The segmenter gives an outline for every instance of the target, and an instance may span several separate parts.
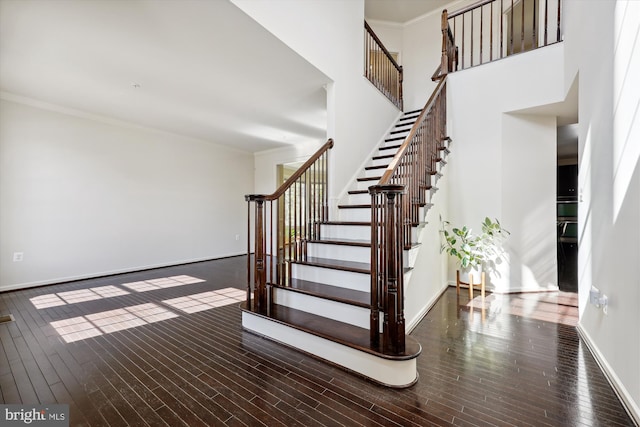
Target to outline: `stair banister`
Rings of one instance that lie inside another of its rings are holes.
[[[377,185],[369,187],[371,198],[371,304],[370,324],[372,343],[377,344],[379,333],[379,325],[380,311],[383,316],[382,344],[385,351],[400,353],[405,349],[404,288],[404,273],[403,250],[411,247],[411,228],[418,225],[425,219],[420,217],[420,209],[427,205],[427,191],[431,189],[431,176],[438,174],[437,166],[445,149],[446,133],[446,77],[441,79],[427,103]]]
[[[247,306],[259,312],[267,312],[271,301],[271,282],[283,286],[287,284],[290,276],[286,261],[306,259],[306,241],[319,237],[319,225],[328,219],[328,199],[327,186],[328,150],[332,148],[334,143],[333,139],[329,139],[273,193],[268,195],[251,194],[244,197],[248,204],[247,213],[248,238],[247,243],[248,256],[247,271]],[[253,262],[251,262],[251,247],[252,227],[253,229]],[[253,227],[251,219],[252,214],[251,203],[253,203]],[[252,291],[254,302],[252,306]]]
[[[442,56],[441,63],[431,79],[436,80],[447,73],[491,62],[514,54],[539,48],[562,41],[561,22],[562,0],[482,0],[454,12],[442,11]],[[459,59],[457,43],[461,44],[461,53]],[[514,31],[514,24],[519,25],[519,31]],[[516,7],[520,8],[519,13],[513,14]],[[488,53],[483,47],[489,47]],[[484,29],[488,26],[488,32]],[[488,24],[484,25],[485,20]]]
[[[398,64],[391,54],[365,20],[364,24],[365,30],[365,75],[371,83],[375,85],[392,103],[401,110],[403,109],[403,67]],[[378,51],[384,55],[377,55]]]

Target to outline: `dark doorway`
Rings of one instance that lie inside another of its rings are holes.
[[[578,242],[578,199],[577,195],[578,179],[578,164],[572,164],[570,165],[559,165],[557,169],[557,224],[558,266],[558,283],[560,291],[573,292],[577,292],[578,288],[577,284]]]

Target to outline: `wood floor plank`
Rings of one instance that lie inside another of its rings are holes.
[[[478,296],[470,302],[465,294],[457,298],[455,289],[448,289],[411,334],[424,348],[417,361],[420,378],[416,385],[404,390],[388,389],[304,354],[242,330],[239,302],[190,312],[176,300],[231,288],[246,290],[246,257],[239,257],[0,293],[0,312],[17,313],[15,323],[0,325],[0,402],[5,403],[57,402],[70,404],[71,426],[167,425],[181,426],[357,426],[632,426],[632,422],[576,330],[577,302],[572,293],[488,296],[483,303]],[[75,320],[95,329],[95,336],[77,340],[53,324]],[[135,309],[147,304],[172,318],[146,321]],[[188,284],[175,281],[176,276],[196,278]],[[47,298],[55,305],[36,307]]]

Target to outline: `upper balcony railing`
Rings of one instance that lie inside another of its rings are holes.
[[[364,72],[366,77],[395,105],[401,110],[403,109],[403,91],[402,87],[403,77],[403,69],[397,62],[393,54],[388,51],[373,31],[369,25],[365,22],[365,57]]]
[[[561,41],[561,0],[484,0],[452,13],[443,10],[442,25],[443,41],[441,65],[433,76],[434,80],[450,72],[465,69],[516,54],[552,44]]]

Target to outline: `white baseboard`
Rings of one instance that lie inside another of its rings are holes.
[[[581,324],[578,324],[577,329],[581,338],[583,339],[591,353],[594,357],[599,366],[618,397],[621,401],[625,409],[636,425],[636,426],[640,425],[640,408],[615,372],[609,364],[603,354],[601,353],[588,333],[582,326]]]
[[[164,263],[126,268],[81,275],[61,277],[38,281],[0,286],[0,292],[24,289],[33,287],[50,285],[95,278],[135,272],[149,270],[199,262],[232,257],[246,255],[244,251],[240,253],[225,254],[213,257],[207,257]]]

